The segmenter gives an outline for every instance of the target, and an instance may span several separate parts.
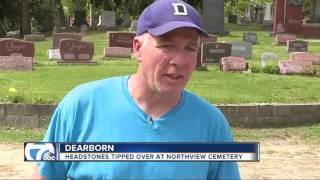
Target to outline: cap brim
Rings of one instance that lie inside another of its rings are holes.
[[[190,22],[182,21],[171,21],[173,22],[169,22],[155,28],[151,29],[148,30],[149,33],[155,36],[159,36],[164,34],[170,31],[174,30],[178,28],[186,27],[195,28],[198,32],[200,34],[204,36],[208,37],[208,36],[207,32],[198,26]]]

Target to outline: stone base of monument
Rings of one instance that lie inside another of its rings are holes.
[[[32,57],[14,56],[0,56],[0,70],[23,70],[32,71],[33,69],[33,59]]]
[[[60,50],[58,49],[49,49],[48,52],[49,60],[61,60]]]
[[[94,61],[57,61],[57,63],[61,65],[61,64],[68,65],[95,65],[98,63]]]
[[[209,34],[221,36],[226,36],[230,34],[231,33],[227,30],[222,29],[220,30],[206,30]]]
[[[45,41],[45,36],[42,34],[31,34],[29,35],[24,35],[24,40],[27,41]]]
[[[283,75],[309,75],[313,76],[316,74],[316,70],[314,66],[313,67],[312,62],[308,61],[291,60],[289,61],[285,61],[279,62],[278,69],[279,67],[279,73]]]
[[[104,56],[106,57],[110,57],[127,58],[131,58],[131,48],[117,47],[108,47],[104,49]]]

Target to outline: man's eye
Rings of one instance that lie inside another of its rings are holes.
[[[159,45],[156,47],[160,48],[171,49],[175,47],[171,44],[162,44],[164,45]]]
[[[187,45],[186,50],[195,52],[196,50],[197,52],[197,47],[192,46],[188,46]]]

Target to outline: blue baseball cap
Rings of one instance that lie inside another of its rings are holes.
[[[159,36],[178,28],[185,27],[195,28],[198,32],[200,34],[204,36],[208,37],[207,32],[203,28],[202,22],[200,18],[199,14],[195,8],[181,0],[157,0],[151,4],[143,11],[138,20],[137,27],[136,35],[140,35],[147,32],[155,36]]]

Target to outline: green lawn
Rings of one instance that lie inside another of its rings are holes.
[[[290,139],[294,138],[306,143],[316,144],[320,143],[320,125],[318,122],[317,124],[305,126],[298,127],[280,128],[254,129],[249,129],[233,128],[232,130],[234,134],[235,141],[244,142],[252,142],[256,141],[257,142],[267,140],[279,139],[281,140]],[[12,143],[31,142],[41,141],[46,131],[46,128],[29,130],[30,129],[11,129],[0,127],[0,142],[8,143]]]
[[[105,32],[91,32],[83,37],[83,41],[90,41],[94,42],[95,46],[94,60],[98,62],[96,66],[75,65],[71,66],[58,65],[54,62],[48,60],[47,49],[52,48],[52,38],[48,37],[45,42],[39,42],[35,43],[36,49],[35,59],[38,63],[32,72],[4,71],[0,71],[0,102],[42,103],[57,103],[73,88],[85,82],[116,76],[133,74],[136,71],[137,65],[135,61],[131,59],[113,59],[103,58],[103,49],[106,45],[107,39]],[[320,72],[315,77],[293,76],[282,76],[273,74],[261,73],[235,73],[219,72],[217,66],[210,66],[208,71],[197,71],[193,74],[192,78],[187,87],[191,91],[203,97],[212,103],[220,104],[265,103],[320,103],[320,98],[319,90],[320,88]],[[219,37],[217,41],[223,41],[227,42],[236,41],[242,41],[242,34],[249,31],[257,33],[258,37],[259,45],[253,45],[253,55],[252,59],[247,61],[252,65],[258,67],[260,66],[260,54],[263,52],[272,52],[276,53],[283,59],[288,59],[288,54],[285,47],[275,46],[273,38],[265,33],[258,25],[245,26],[233,25],[227,25],[226,29],[231,29],[230,35],[225,37]],[[319,42],[309,43],[309,52],[320,52]],[[8,88],[15,88],[18,92],[10,92]]]

